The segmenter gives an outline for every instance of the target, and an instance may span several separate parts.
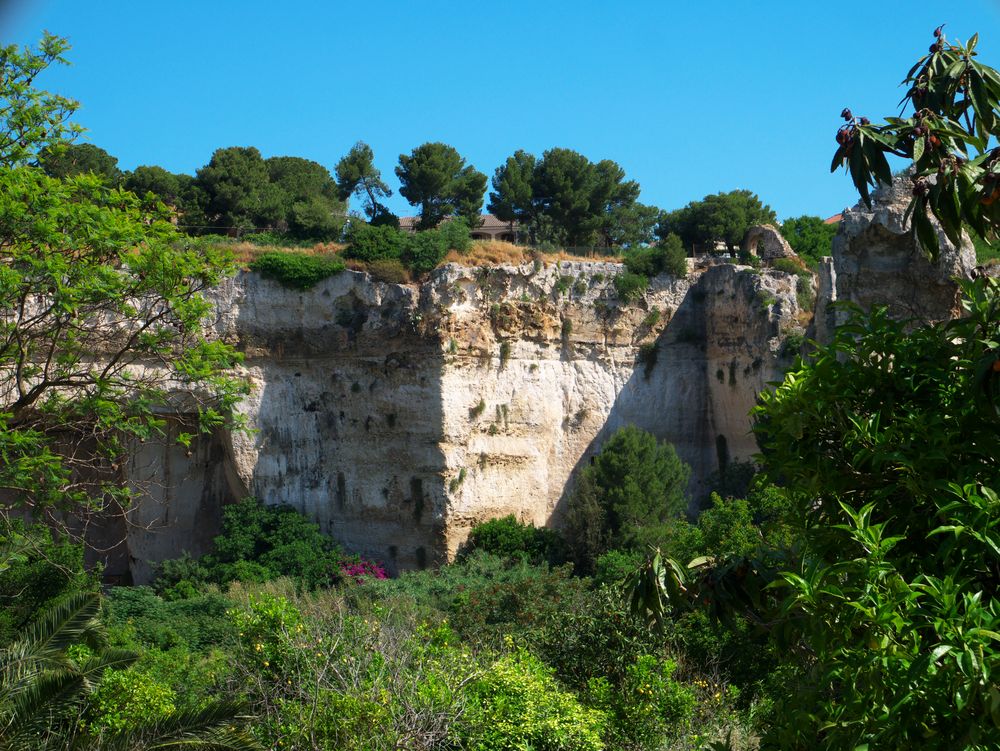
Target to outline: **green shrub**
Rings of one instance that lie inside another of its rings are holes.
[[[404,264],[418,274],[426,273],[437,267],[444,259],[449,249],[448,239],[445,235],[443,229],[435,229],[418,232],[408,237],[408,241],[403,249],[401,258]]]
[[[176,694],[170,687],[135,669],[123,670],[107,670],[101,677],[96,689],[89,697],[83,719],[83,724],[91,734],[109,733],[113,734],[122,733],[158,720],[163,720],[176,711]]]
[[[296,289],[309,289],[319,282],[344,270],[345,266],[342,259],[335,255],[319,255],[294,252],[273,251],[261,254],[250,263],[249,268],[265,277],[279,282],[288,287]]]
[[[411,282],[410,275],[402,262],[396,259],[379,259],[368,263],[365,270],[375,279],[384,283],[397,284],[405,284]]]
[[[618,296],[622,301],[627,302],[637,299],[643,295],[648,286],[648,277],[633,273],[629,271],[625,271],[615,276],[613,284]]]
[[[611,586],[620,585],[628,575],[635,571],[645,559],[646,555],[644,551],[629,551],[611,550],[596,557],[594,578],[596,583]]]
[[[511,354],[511,345],[509,341],[505,340],[500,343],[499,354],[499,366],[501,370],[506,366],[509,361]]]
[[[624,263],[629,273],[650,278],[665,273],[677,278],[684,278],[687,274],[687,256],[680,238],[674,234],[670,234],[658,245],[651,247],[642,247],[631,250],[625,254]]]
[[[607,731],[608,748],[657,751],[689,724],[695,708],[695,695],[693,691],[671,679],[676,668],[675,663],[649,655],[643,655],[627,668],[625,678],[619,686],[614,686],[605,678],[592,679],[588,688],[592,704],[604,711],[609,720]]]
[[[287,576],[310,590],[339,580],[342,566],[350,560],[334,544],[331,538],[321,532],[319,526],[288,505],[270,506],[262,504],[252,497],[223,508],[223,533],[215,538],[213,553],[202,557],[195,565],[185,558],[162,564],[155,588],[168,596],[180,594],[187,590],[181,583],[188,582],[196,588],[206,582],[225,585],[233,581],[265,581]]]
[[[647,313],[642,322],[647,327],[651,328],[657,325],[661,318],[661,312],[658,308],[654,308]]]
[[[505,517],[491,520],[475,525],[471,530],[466,547],[466,554],[478,551],[503,557],[518,557],[532,563],[547,562],[555,566],[566,560],[563,540],[556,531],[546,528],[537,528],[532,525],[519,522],[512,514]]]
[[[497,660],[472,687],[473,702],[470,708],[472,734],[468,747],[482,751],[520,751],[527,748],[536,751],[599,751],[604,748],[602,738],[607,720],[603,712],[583,707],[572,694],[561,689],[549,669],[539,659],[523,650]]]
[[[0,542],[14,541],[16,554],[3,556],[4,567],[0,567],[0,601],[4,605],[0,610],[0,644],[7,644],[40,613],[71,593],[98,590],[100,583],[100,571],[84,572],[84,545],[65,540],[55,541],[50,530],[42,524],[27,526],[18,519],[8,519]]]
[[[654,247],[640,247],[626,252],[624,256],[624,264],[627,270],[634,274],[649,277],[654,277],[659,273],[660,267],[660,255],[658,249]]]
[[[799,275],[804,272],[807,273],[805,267],[791,258],[778,258],[771,261],[771,267],[776,270],[786,273]]]
[[[444,222],[437,230],[441,235],[443,239],[447,250],[454,250],[460,253],[467,253],[471,247],[471,241],[469,223],[463,218],[457,217],[447,222]]]
[[[216,645],[225,643],[232,634],[225,612],[233,605],[228,598],[218,594],[198,594],[183,600],[167,601],[156,595],[150,587],[118,587],[110,590],[104,600],[105,618],[118,646],[133,648],[140,647],[145,648],[152,647],[164,651],[179,647],[197,652],[204,652]]]
[[[252,668],[255,673],[280,678],[297,663],[297,647],[304,629],[302,613],[287,599],[264,593],[259,595],[250,594],[246,607],[231,609],[228,614],[238,635],[237,645],[237,655],[243,666]]]
[[[815,302],[815,293],[813,289],[812,280],[809,275],[800,275],[796,281],[796,297],[799,308],[804,311],[808,311],[812,309]]]
[[[672,233],[664,238],[659,247],[662,255],[661,270],[677,278],[686,277],[688,272],[687,255],[680,237]]]
[[[799,353],[805,341],[804,333],[789,333],[783,340],[780,352],[783,356],[793,357]]]
[[[788,685],[783,716],[774,733],[787,746],[818,742],[833,749],[868,743],[881,748],[987,748],[996,725],[994,673],[1000,668],[996,509],[1000,508],[1000,465],[997,461],[998,375],[996,342],[1000,339],[1000,281],[982,278],[962,284],[966,315],[947,322],[920,327],[890,319],[884,307],[866,316],[856,314],[772,393],[762,393],[755,424],[768,476],[801,493],[795,496],[794,519],[806,530],[801,553],[805,563],[778,577],[786,596],[779,612],[789,635],[797,635],[810,659],[798,685]]]
[[[560,296],[568,292],[573,281],[573,277],[568,275],[560,275],[556,281],[554,288],[556,293]]]
[[[345,257],[368,262],[393,259],[398,260],[402,257],[404,250],[408,243],[409,235],[390,225],[375,226],[359,221],[352,221],[346,235],[348,247],[344,252]]]
[[[467,472],[466,468],[462,467],[457,476],[453,477],[449,482],[448,488],[450,493],[455,493],[462,485],[466,477]]]

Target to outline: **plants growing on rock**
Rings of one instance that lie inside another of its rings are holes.
[[[337,256],[325,256],[287,251],[271,251],[258,256],[250,263],[250,269],[259,273],[266,278],[275,280],[288,287],[302,290],[311,288],[319,282],[344,270],[345,263]]]
[[[639,274],[636,274],[629,271],[625,271],[615,276],[613,283],[616,293],[621,301],[627,303],[642,297],[648,285],[648,278]]]

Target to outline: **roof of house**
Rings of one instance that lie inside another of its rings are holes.
[[[836,224],[842,221],[843,216],[841,212],[835,215],[828,218],[824,220],[824,224]]]
[[[478,228],[491,229],[504,229],[509,227],[511,223],[500,220],[495,216],[489,213],[480,215],[481,221],[478,227],[474,227],[473,231]],[[420,220],[420,216],[399,217],[400,229],[415,229]],[[444,221],[448,221],[451,217],[446,217]],[[516,221],[513,226],[517,227]]]

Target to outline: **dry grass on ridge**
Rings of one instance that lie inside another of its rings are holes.
[[[546,252],[539,252],[531,248],[501,241],[474,240],[466,254],[451,250],[444,261],[466,266],[497,265],[520,265],[533,262],[537,257],[545,264],[561,261],[593,261],[620,262],[622,257],[614,255],[593,255],[587,256],[570,254],[564,251]]]
[[[621,262],[621,256],[611,254],[603,255],[576,255],[564,251],[544,252],[507,242],[474,240],[467,252],[450,251],[443,262],[467,266],[498,265],[521,265],[533,262],[537,257],[545,264],[566,261],[578,261]],[[348,246],[338,243],[318,243],[310,247],[287,247],[267,245],[258,245],[248,242],[239,242],[226,245],[232,252],[236,261],[244,267],[266,252],[298,252],[315,255],[340,254]],[[344,258],[347,267],[353,270],[365,271],[367,267],[364,262]]]
[[[238,263],[246,265],[262,254],[270,252],[298,252],[310,255],[319,255],[336,254],[342,252],[347,246],[343,244],[329,242],[325,243],[317,243],[311,247],[288,247],[268,245],[258,245],[248,242],[239,242],[226,245],[232,252],[235,259]]]

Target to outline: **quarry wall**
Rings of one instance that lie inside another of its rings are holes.
[[[686,278],[659,277],[634,301],[619,300],[612,283],[621,265],[580,260],[478,268],[446,264],[419,285],[386,284],[360,272],[346,271],[302,292],[244,271],[213,291],[215,335],[241,349],[250,393],[240,406],[250,430],[201,436],[183,450],[168,438],[140,447],[128,465],[128,478],[141,494],[125,555],[113,563],[136,582],[149,581],[158,559],[206,552],[218,527],[222,505],[250,494],[269,504],[287,503],[307,514],[346,549],[382,561],[392,570],[433,565],[452,558],[476,522],[507,514],[537,525],[558,524],[575,474],[617,428],[632,423],[672,443],[692,469],[690,496],[697,504],[711,475],[728,462],[749,458],[757,451],[748,414],[760,391],[779,379],[798,353],[802,334],[827,341],[840,315],[833,301],[890,305],[899,316],[947,317],[954,309],[958,291],[952,277],[967,275],[973,265],[970,246],[943,249],[940,262],[931,264],[918,254],[901,219],[908,195],[899,189],[881,191],[874,211],[859,206],[847,212],[831,260],[824,261],[814,285],[815,310],[800,310],[796,274],[725,263],[692,266]]]
[[[292,290],[245,271],[213,291],[216,335],[243,350],[250,392],[240,407],[250,430],[201,437],[185,450],[166,439],[141,446],[129,465],[130,478],[143,496],[135,517],[143,523],[129,533],[130,570],[134,581],[149,580],[154,562],[186,551],[197,556],[217,532],[220,506],[246,495],[294,506],[314,520],[346,548],[384,562],[392,569],[431,565],[453,557],[474,523],[507,513],[537,525],[558,523],[572,475],[618,427],[633,423],[672,443],[692,468],[691,497],[700,497],[706,479],[722,462],[747,458],[756,451],[747,416],[757,393],[780,374],[792,355],[783,344],[791,333],[802,332],[803,314],[796,303],[795,275],[726,264],[694,269],[687,278],[656,277],[642,296],[628,303],[618,299],[613,283],[619,264],[567,261],[487,268],[445,265],[421,285],[385,284],[361,272],[344,272],[305,291]]]

